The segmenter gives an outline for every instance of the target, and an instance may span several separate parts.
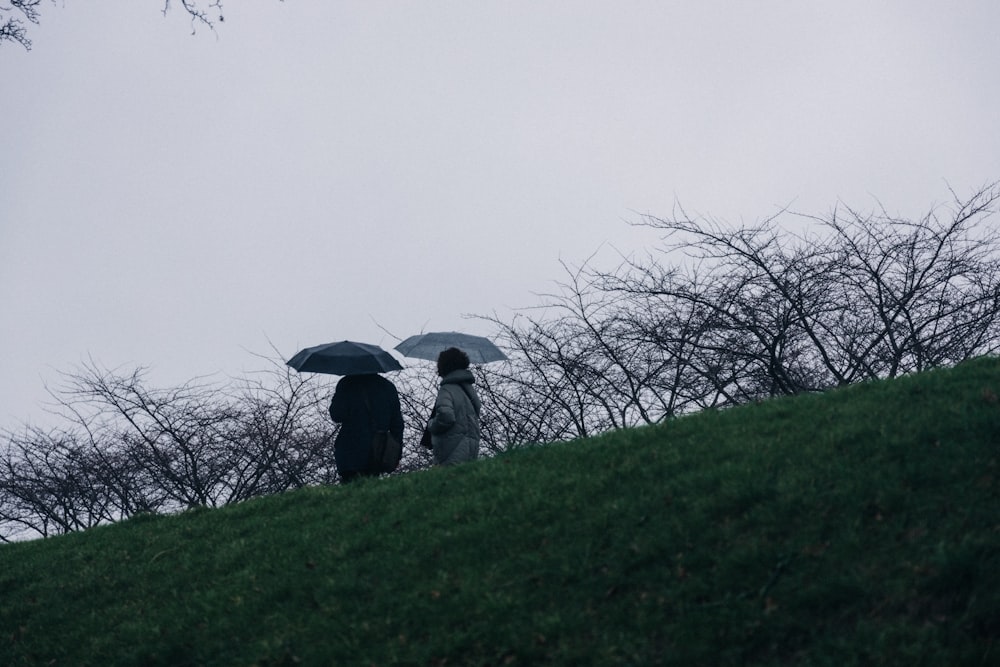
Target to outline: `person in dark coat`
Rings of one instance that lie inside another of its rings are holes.
[[[344,376],[338,383],[330,404],[329,413],[333,421],[341,426],[334,445],[334,456],[340,479],[345,483],[362,476],[377,476],[380,472],[370,468],[371,444],[376,430],[388,430],[398,441],[402,442],[404,425],[398,392],[394,384],[383,376],[374,374]]]
[[[440,352],[437,363],[438,374],[441,378],[440,386],[431,417],[426,427],[430,434],[435,462],[440,465],[451,465],[473,460],[478,457],[480,442],[480,428],[479,421],[481,402],[474,385],[474,377],[469,368],[469,356],[461,350],[453,347]]]

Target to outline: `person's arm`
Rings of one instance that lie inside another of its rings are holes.
[[[434,408],[433,415],[428,424],[428,428],[432,434],[438,435],[446,432],[452,428],[456,421],[456,417],[453,400],[451,394],[445,387],[441,387]]]

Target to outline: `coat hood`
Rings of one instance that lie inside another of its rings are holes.
[[[441,379],[441,384],[461,384],[466,383],[473,384],[475,383],[475,379],[471,371],[467,369],[461,369],[450,372]]]

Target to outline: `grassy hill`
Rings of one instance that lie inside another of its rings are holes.
[[[136,520],[79,534],[0,547],[0,665],[656,665],[1000,665],[1000,501],[997,480],[1000,451],[1000,361],[987,357],[946,370],[687,417],[659,426],[612,433],[590,440],[525,449],[468,465],[363,482],[351,487],[314,488],[226,508]]]

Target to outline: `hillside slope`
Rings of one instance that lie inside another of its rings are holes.
[[[997,483],[1000,436],[1000,361],[985,357],[952,369],[682,418],[660,426],[617,432],[589,440],[530,448],[451,469],[438,469],[340,487],[308,489],[227,508],[136,520],[58,538],[0,546],[0,665],[570,665],[965,665],[1000,664],[1000,500]]]

